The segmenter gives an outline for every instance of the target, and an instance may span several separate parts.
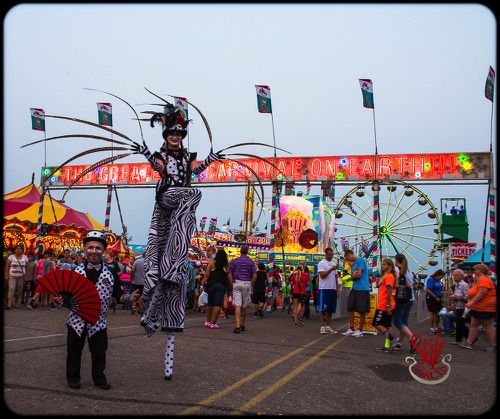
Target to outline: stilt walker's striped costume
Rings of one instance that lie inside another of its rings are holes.
[[[151,125],[159,121],[164,129],[162,134],[165,141],[160,151],[152,154],[144,143],[137,148],[137,152],[145,156],[154,170],[160,174],[161,178],[156,187],[156,198],[148,238],[145,262],[146,277],[143,294],[144,313],[140,321],[148,336],[153,335],[159,326],[166,334],[167,338],[165,358],[165,379],[170,380],[172,376],[175,332],[182,332],[184,328],[185,307],[188,277],[188,249],[195,226],[195,212],[202,196],[201,191],[190,186],[191,174],[199,175],[213,162],[223,159],[222,154],[213,152],[200,164],[196,159],[197,154],[189,152],[182,147],[182,140],[186,135],[186,129],[189,121],[185,120],[176,108],[165,106],[165,113],[155,113],[151,119]]]

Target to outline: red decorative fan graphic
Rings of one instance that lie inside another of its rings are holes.
[[[61,296],[64,301],[64,306],[78,315],[93,325],[95,325],[101,313],[101,300],[96,288],[88,278],[78,273],[68,270],[56,270],[50,272],[38,279],[38,283],[45,287],[50,293]]]

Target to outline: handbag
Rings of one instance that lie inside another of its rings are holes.
[[[395,299],[397,303],[404,303],[409,301],[412,297],[412,288],[406,285],[406,279],[404,275],[400,275],[399,280],[399,284],[397,288],[396,286],[396,292]]]

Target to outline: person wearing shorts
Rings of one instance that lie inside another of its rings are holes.
[[[426,306],[429,312],[430,333],[433,334],[438,332],[438,328],[440,320],[439,312],[441,311],[442,307],[442,291],[443,285],[441,281],[445,276],[445,272],[441,269],[439,269],[435,272],[427,279],[425,287],[426,287]]]
[[[471,349],[479,334],[479,327],[482,326],[489,342],[489,346],[483,350],[496,353],[497,348],[496,329],[494,323],[497,317],[497,310],[496,287],[491,278],[492,272],[484,263],[474,265],[474,275],[477,281],[470,289],[468,293],[468,302],[463,306],[467,309],[470,309],[471,323],[469,330],[469,335],[465,342],[460,342],[459,345],[464,348]]]
[[[336,312],[337,301],[340,296],[340,291],[337,283],[336,274],[338,266],[332,260],[334,252],[332,248],[325,248],[325,259],[319,262],[318,267],[318,272],[319,278],[318,285],[319,289],[316,308],[319,314],[320,320],[320,334],[337,334],[338,332],[332,329],[331,326],[332,314]]]
[[[251,300],[250,296],[253,285],[256,279],[256,269],[255,264],[248,256],[249,249],[247,245],[243,245],[240,250],[241,255],[239,257],[232,260],[229,266],[229,270],[228,275],[230,287],[232,286],[233,290],[233,304],[235,308],[235,328],[232,332],[238,334],[245,330],[246,312],[247,307],[250,305]]]
[[[346,336],[363,337],[362,329],[365,321],[366,313],[370,313],[370,291],[368,273],[368,267],[365,259],[361,257],[357,257],[352,250],[349,249],[344,252],[344,259],[347,261],[352,262],[351,271],[351,277],[353,284],[348,296],[347,307],[349,323],[349,329],[341,334]],[[354,312],[358,312],[360,316],[359,326],[358,330],[354,331]]]
[[[391,258],[384,258],[381,263],[381,276],[378,281],[378,301],[376,310],[372,324],[385,338],[383,346],[376,349],[382,351],[389,352],[392,345],[395,339],[392,333],[392,322],[393,312],[396,306],[396,303],[392,295],[394,289],[396,273],[394,263]]]

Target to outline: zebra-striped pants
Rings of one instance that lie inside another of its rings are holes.
[[[203,194],[198,189],[181,187],[172,187],[161,195],[161,199],[156,202],[153,213],[148,238],[145,262],[146,277],[143,294],[143,315],[140,321],[149,337],[159,327],[166,332],[182,331],[184,327],[185,308],[188,277],[188,250],[195,225],[195,212]]]

